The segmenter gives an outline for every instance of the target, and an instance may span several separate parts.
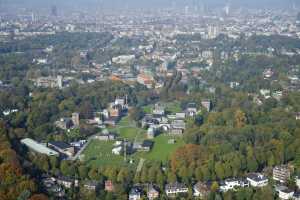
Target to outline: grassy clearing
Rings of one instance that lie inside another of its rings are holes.
[[[175,144],[168,144],[169,139],[173,138],[166,135],[160,135],[154,139],[152,140],[155,142],[153,148],[150,152],[137,152],[132,155],[128,156],[128,160],[133,160],[135,164],[131,165],[127,162],[125,162],[122,156],[112,154],[113,144],[115,142],[108,142],[96,140],[92,141],[83,153],[85,162],[89,165],[100,167],[98,166],[135,166],[138,162],[140,158],[145,158],[146,162],[150,162],[154,161],[166,163],[174,151],[185,144],[182,138],[175,138]]]
[[[164,134],[162,134],[153,139],[154,145],[150,152],[137,152],[127,157],[127,160],[133,160],[134,164],[130,165],[128,162],[124,162],[123,156],[113,155],[112,152],[114,142],[110,142],[95,140],[92,141],[83,153],[85,162],[89,165],[100,167],[98,166],[127,166],[131,167],[135,166],[139,162],[140,158],[144,158],[148,162],[156,161],[166,163],[174,151],[185,144],[182,138],[175,138],[175,144],[169,144],[168,141],[174,138]],[[124,117],[117,125],[118,126],[109,128],[109,132],[110,131],[117,133],[120,138],[129,140],[133,142],[136,140],[140,141],[146,138],[146,130],[136,127],[136,123],[128,117]],[[173,113],[181,111],[179,103],[171,103],[167,105],[167,110]]]
[[[128,127],[130,128],[120,128],[117,132],[119,136],[128,140],[133,141],[136,139],[141,139],[145,138],[145,130],[138,128],[132,128]]]
[[[124,164],[122,156],[112,154],[113,142],[109,142],[96,140],[93,140],[85,150],[83,153],[85,162],[89,164],[87,165],[98,166],[113,165],[117,165],[119,166]]]
[[[145,136],[145,132],[147,131],[136,126],[136,122],[132,121],[129,117],[124,117],[117,125],[116,127],[112,127],[108,129],[110,131],[115,133],[121,138],[126,139],[130,141],[134,141],[136,139],[143,139]]]
[[[175,141],[177,141],[173,144],[168,144],[168,141],[173,138],[166,135],[160,135],[153,139],[154,143],[153,149],[149,152],[136,153],[135,157],[141,158],[141,157],[146,159],[148,161],[159,161],[164,163],[168,161],[172,153],[174,152],[180,147],[184,145],[184,142],[182,138],[175,138]]]
[[[153,109],[153,106],[151,105],[147,105],[149,106],[144,106],[143,109],[144,112],[148,114],[151,114]]]
[[[165,107],[167,112],[170,113],[175,113],[182,112],[182,110],[179,102],[171,102],[169,103],[162,103]],[[151,114],[153,110],[154,106],[155,105],[147,105],[149,106],[144,106],[143,109],[144,112],[148,114]]]

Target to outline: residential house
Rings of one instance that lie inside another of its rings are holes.
[[[156,115],[161,115],[161,116],[165,115],[165,110],[164,106],[163,106],[160,104],[155,104],[153,111],[153,114]]]
[[[168,197],[173,197],[177,195],[182,194],[188,193],[188,186],[187,188],[184,184],[176,182],[175,183],[169,184],[168,183],[165,187],[165,192]]]
[[[197,105],[194,103],[189,103],[187,106],[186,111],[186,115],[190,117],[192,117],[196,116],[197,112],[198,112]]]
[[[156,119],[152,116],[154,115],[149,114],[147,115],[143,118],[141,122],[142,124],[142,126],[143,128],[148,127],[152,125],[157,125],[159,124],[159,120]]]
[[[269,89],[261,89],[260,92],[261,95],[266,99],[270,98],[271,97],[271,93]]]
[[[96,191],[97,188],[99,184],[97,181],[86,181],[83,185],[83,187],[87,190],[92,191]]]
[[[76,148],[80,148],[84,146],[85,143],[86,145],[87,141],[88,140],[81,140],[74,142],[70,143],[70,145]]]
[[[275,166],[273,169],[273,179],[282,183],[284,183],[288,180],[290,179],[291,172],[287,165],[282,165],[280,166]]]
[[[175,129],[180,129],[185,130],[186,126],[185,122],[182,120],[175,120],[171,123],[171,127]]]
[[[45,188],[47,192],[55,196],[56,197],[57,197],[61,198],[65,196],[65,190],[61,187],[63,186],[61,186],[56,183],[56,179],[52,177],[46,177],[42,179],[42,183],[44,188]]]
[[[220,186],[220,190],[223,192],[227,192],[228,190],[232,190],[238,187],[247,187],[249,186],[249,182],[246,180],[234,178],[229,178],[231,179],[227,179],[219,184]]]
[[[130,190],[129,195],[129,200],[140,200],[142,195],[142,190],[138,187],[134,187]]]
[[[248,180],[251,186],[256,187],[263,187],[268,185],[268,178],[263,175],[259,173],[252,173],[247,176],[247,180]]]
[[[183,136],[183,131],[184,133],[183,129],[181,129],[171,128],[169,132],[169,135],[176,136]]]
[[[300,188],[300,177],[296,176],[295,178],[295,182],[299,190]]]
[[[73,182],[75,187],[75,181],[72,179],[68,177],[66,177],[60,176],[62,177],[58,177],[56,180],[56,182],[60,185],[64,186],[64,187],[69,189],[73,186]]]
[[[68,156],[71,157],[75,154],[75,151],[74,147],[66,143],[59,141],[50,141],[52,142],[48,142],[48,147],[52,148],[57,151],[60,152],[60,153]]]
[[[202,182],[200,182],[200,181],[196,183],[193,187],[193,193],[194,197],[198,197],[202,199],[203,199],[207,198],[210,192],[210,184]]]
[[[269,69],[265,69],[263,73],[264,78],[267,79],[271,78],[274,74],[274,73],[271,68],[267,68]]]
[[[300,192],[298,191],[296,191],[293,196],[293,200],[300,200]]]
[[[184,113],[175,113],[176,119],[185,119],[186,117],[186,113],[182,112]]]
[[[114,185],[112,181],[110,180],[106,180],[105,183],[105,191],[109,192],[113,192],[114,190]]]
[[[294,195],[294,191],[290,189],[286,189],[282,190],[279,190],[278,194],[279,198],[283,200],[287,200],[292,199]]]
[[[151,184],[151,185],[148,186],[147,192],[147,196],[149,200],[153,200],[158,198],[159,196],[159,191],[155,186]]]
[[[63,78],[62,76],[59,76],[55,77],[40,77],[33,81],[35,81],[35,86],[45,88],[62,88],[63,86]]]
[[[137,150],[138,151],[144,151],[148,152],[152,149],[153,145],[153,141],[147,140],[142,141],[144,142],[135,142],[133,145],[133,149]]]
[[[109,135],[101,134],[97,134],[99,135],[95,135],[95,139],[102,141],[111,141],[116,139],[114,138],[116,138],[114,134],[107,134]]]
[[[230,86],[232,89],[236,88],[241,84],[238,82],[230,82]]]
[[[71,129],[73,127],[73,123],[71,119],[69,118],[61,118],[60,120],[55,122],[55,126],[61,129],[66,130]]]
[[[171,122],[171,127],[169,133],[170,135],[177,136],[182,136],[184,131],[186,127],[185,122],[182,120],[175,120]]]

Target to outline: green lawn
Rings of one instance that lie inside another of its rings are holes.
[[[184,142],[182,138],[175,138],[176,143],[172,144],[168,144],[169,139],[173,138],[164,134],[162,134],[153,139],[154,145],[150,152],[137,152],[132,155],[128,156],[128,160],[134,160],[134,165],[129,165],[129,163],[124,161],[122,156],[112,154],[112,151],[114,142],[110,142],[95,140],[92,141],[83,153],[84,157],[84,161],[89,165],[98,166],[103,166],[107,165],[114,166],[112,165],[123,166],[121,165],[129,166],[135,166],[139,162],[140,158],[145,158],[146,162],[157,161],[165,163],[169,160],[171,154],[175,151],[180,147],[184,145]],[[146,130],[136,127],[136,123],[128,117],[124,117],[115,127],[108,128],[109,131],[117,133],[121,139],[127,138],[126,139],[133,142],[136,140],[141,141],[146,138]],[[179,112],[179,107],[180,108],[178,104],[171,104],[171,107],[168,108],[174,111]]]
[[[107,165],[122,165],[124,164],[122,156],[112,154],[113,144],[115,142],[110,142],[95,140],[94,139],[84,151],[83,153],[84,157],[84,161],[90,165],[98,166]]]
[[[125,117],[116,125],[118,126],[114,127],[108,128],[109,131],[117,133],[119,137],[132,141],[133,141],[136,139],[143,139],[145,136],[145,132],[147,131],[136,126],[136,122],[132,121],[129,117]]]
[[[121,128],[116,132],[118,133],[120,137],[130,140],[130,141],[134,141],[136,139],[143,139],[145,137],[145,133],[146,131],[142,129],[138,128],[134,128],[128,127],[130,128],[124,127],[126,128]]]
[[[124,162],[123,158],[124,157],[112,154],[113,144],[115,142],[108,142],[96,140],[93,140],[85,150],[83,153],[84,155],[84,160],[88,165],[99,166],[107,166],[107,165],[111,166],[115,165],[116,166],[130,166],[128,162]],[[146,162],[157,161],[165,163],[169,160],[171,154],[175,151],[180,147],[184,145],[184,142],[182,138],[175,138],[175,144],[168,144],[168,140],[172,138],[166,135],[160,135],[153,140],[155,142],[153,148],[150,152],[137,152],[127,157],[129,161],[130,159],[134,160],[134,164],[131,166],[135,166],[139,162],[140,158],[145,158]]]
[[[175,113],[182,112],[182,110],[180,104],[180,103],[175,101],[175,102],[166,103],[162,103],[165,107],[166,111],[170,113]],[[148,114],[151,114],[153,109],[154,105],[148,105],[143,107],[143,111]]]
[[[146,159],[146,161],[160,161],[165,163],[165,162],[169,160],[171,154],[174,152],[180,147],[184,145],[184,142],[182,138],[175,138],[175,141],[177,141],[173,144],[168,144],[168,140],[173,138],[166,135],[160,135],[153,139],[154,143],[153,149],[149,152],[136,153],[135,157],[141,157]]]
[[[135,124],[135,121],[131,120],[130,117],[126,116],[127,117],[123,117],[118,123],[117,126],[135,126],[136,122]]]
[[[149,106],[144,106],[143,109],[144,112],[148,114],[151,114],[153,109],[153,106],[151,105],[147,105]]]

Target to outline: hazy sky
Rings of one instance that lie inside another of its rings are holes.
[[[101,2],[103,7],[116,7],[120,8],[124,7],[128,8],[133,7],[164,7],[173,5],[177,5],[178,7],[186,5],[200,5],[201,2],[204,2],[205,4],[210,6],[215,5],[224,5],[226,2],[231,1],[232,6],[237,6],[266,7],[292,7],[292,1],[299,7],[300,0],[4,0],[0,0],[2,2],[2,6],[9,5],[22,5],[28,7],[45,7],[53,5],[61,6],[76,7],[93,7],[97,5]]]

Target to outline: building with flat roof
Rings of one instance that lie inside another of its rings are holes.
[[[50,156],[59,156],[59,153],[37,142],[36,141],[29,138],[26,138],[21,140],[21,143],[28,147],[30,149],[38,153],[44,154]]]
[[[289,166],[283,165],[279,166],[275,166],[273,169],[273,179],[282,183],[285,183],[288,179],[289,181],[291,174],[291,170],[287,167]]]
[[[70,157],[74,155],[75,154],[75,150],[74,147],[64,142],[58,141],[50,141],[52,142],[48,142],[48,147],[52,148],[62,154],[66,155]]]

